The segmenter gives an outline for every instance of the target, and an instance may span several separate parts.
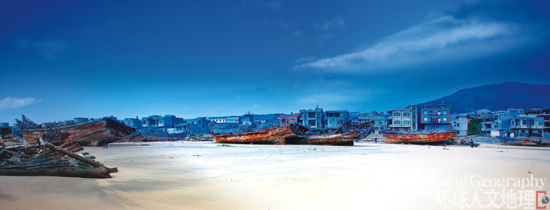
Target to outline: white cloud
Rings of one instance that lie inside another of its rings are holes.
[[[513,39],[517,38],[516,25],[504,23],[474,20],[465,20],[457,19],[451,16],[444,16],[423,23],[389,36],[365,49],[329,58],[320,59],[295,66],[295,68],[310,68],[343,71],[347,70],[354,71],[376,70],[387,69],[406,66],[413,64],[437,61],[440,59],[473,56],[505,49],[518,43]]]
[[[35,98],[31,97],[21,98],[15,98],[7,97],[1,100],[0,101],[0,110],[4,110],[11,109],[19,108],[33,104],[38,102],[39,100]]]

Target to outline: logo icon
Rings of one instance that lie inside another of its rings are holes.
[[[546,191],[536,191],[536,209],[546,209],[549,202],[549,198],[547,194],[546,196]]]

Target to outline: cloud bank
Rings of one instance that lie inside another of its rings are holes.
[[[403,67],[413,64],[439,61],[441,59],[451,59],[476,56],[506,49],[511,47],[517,44],[519,39],[517,27],[513,24],[490,21],[483,21],[472,19],[468,20],[458,19],[452,16],[443,16],[417,25],[387,37],[367,48],[334,57],[319,59],[294,66],[294,68],[305,68],[320,69],[332,71],[370,71]]]
[[[7,97],[1,100],[0,101],[0,110],[3,110],[12,109],[24,107],[38,102],[38,101],[40,101],[35,98],[31,97],[19,98],[15,98]]]

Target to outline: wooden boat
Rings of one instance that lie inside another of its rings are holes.
[[[354,144],[354,140],[357,140],[350,135],[338,134],[332,134],[330,135],[317,135],[307,136],[305,140],[306,144],[319,145],[336,145],[353,146]]]
[[[214,142],[223,143],[227,143],[250,144],[285,144],[285,139],[296,135],[289,126],[285,127],[266,129],[256,131],[229,133],[213,134]]]
[[[22,146],[6,148],[0,145],[0,175],[21,176],[59,176],[72,177],[95,178],[111,178],[110,173],[118,172],[118,168],[109,168],[93,160],[92,156],[86,156],[83,154],[77,154],[75,153],[84,149],[76,143],[71,143],[60,146],[56,146],[50,143],[42,145]]]
[[[22,134],[24,140],[29,143],[34,144],[38,142],[41,137],[48,142],[59,144],[73,142],[77,142],[83,146],[89,145],[100,146],[105,136],[107,136],[108,142],[113,142],[118,140],[133,133],[135,129],[129,127],[119,122],[112,119],[106,118],[82,124],[55,127],[51,128],[42,128],[38,125],[27,119],[23,115],[23,120],[18,122],[21,126]]]
[[[343,132],[342,129],[322,130],[311,131],[305,127],[295,124],[291,124],[291,125],[279,128],[266,129],[257,131],[244,132],[217,134],[213,134],[215,141],[219,143],[232,143],[255,144],[300,144],[323,145],[344,145],[353,146],[355,141],[364,133],[356,130],[351,130],[347,132]]]
[[[504,137],[500,136],[496,138],[498,138],[501,144],[507,145],[518,146],[549,146],[548,142],[543,142],[542,138],[540,137]]]
[[[456,131],[452,130],[447,131],[436,132],[426,133],[408,133],[388,132],[384,132],[383,135],[385,142],[391,144],[407,143],[410,144],[442,144],[445,139],[449,141],[457,135]]]

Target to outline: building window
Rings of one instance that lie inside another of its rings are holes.
[[[405,125],[410,125],[410,121],[406,120],[404,120],[403,123]]]
[[[340,117],[340,113],[327,113],[327,117]]]
[[[400,121],[394,121],[393,123],[397,125],[401,124],[400,123]]]
[[[314,120],[308,120],[308,126],[316,126],[316,121]]]
[[[409,115],[409,113],[408,112],[404,112],[403,115],[403,116],[408,117]]]
[[[400,116],[400,113],[398,112],[394,112],[394,116]]]
[[[316,113],[314,112],[309,112],[308,114],[308,118],[315,118],[316,117]]]

